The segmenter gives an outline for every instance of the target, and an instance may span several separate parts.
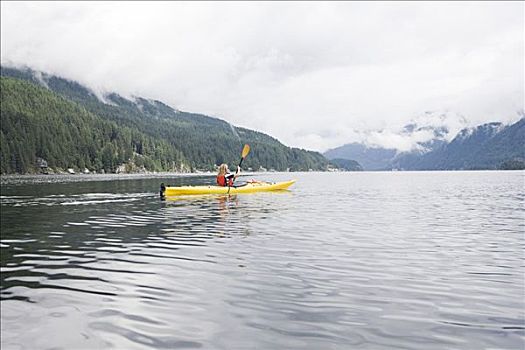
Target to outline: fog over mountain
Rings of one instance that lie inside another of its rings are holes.
[[[449,130],[443,137],[447,139],[463,126],[473,126],[494,121],[509,123],[516,121],[524,107],[524,2],[424,2],[420,3],[360,2],[246,2],[239,3],[144,2],[2,2],[1,7],[1,65],[31,68],[77,81],[89,87],[100,96],[111,90],[128,97],[135,95],[163,101],[180,110],[189,110],[218,117],[236,125],[268,133],[288,145],[322,151],[352,142],[361,142],[404,150],[413,149],[433,137],[429,128],[409,131],[403,128],[414,120],[418,126],[425,124],[418,119],[428,111],[450,114],[443,122]]]
[[[525,114],[522,114],[520,120],[510,125],[506,125],[500,122],[487,123],[473,127],[467,127],[458,132],[450,132],[446,126],[437,125],[420,127],[416,124],[410,124],[406,126],[404,132],[409,138],[422,132],[433,137],[426,137],[417,143],[417,147],[406,150],[401,150],[391,147],[385,147],[375,144],[351,143],[326,151],[325,156],[330,159],[341,159],[354,160],[363,166],[364,170],[447,170],[482,169],[525,169]]]
[[[453,112],[447,111],[427,111],[410,120],[406,125],[396,129],[370,130],[355,133],[355,141],[371,148],[379,148],[394,149],[399,152],[416,151],[424,151],[430,146],[426,144],[438,141],[449,141],[453,139],[459,131],[468,126],[468,120],[463,116]]]

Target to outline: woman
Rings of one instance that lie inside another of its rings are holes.
[[[234,174],[229,173],[228,166],[227,164],[221,164],[219,168],[219,170],[216,181],[219,186],[228,187],[234,186],[233,185],[234,181],[239,175],[240,171],[240,167],[238,165],[236,173]]]

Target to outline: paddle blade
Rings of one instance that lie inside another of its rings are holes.
[[[247,156],[250,151],[250,146],[247,144],[245,144],[242,151],[242,158],[245,158]]]
[[[239,167],[241,166],[243,161],[248,154],[250,150],[250,146],[247,144],[245,144],[243,148],[242,153],[241,159],[239,163]]]

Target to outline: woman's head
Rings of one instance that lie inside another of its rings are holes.
[[[228,165],[224,163],[220,165],[219,170],[219,175],[225,175],[228,171]]]

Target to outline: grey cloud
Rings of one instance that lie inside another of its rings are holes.
[[[524,2],[426,2],[422,3],[360,2],[261,2],[220,3],[196,2],[129,2],[55,3],[1,2],[1,63],[22,64],[79,81],[100,92],[115,91],[127,96],[136,95],[163,100],[177,109],[201,112],[220,117],[237,125],[267,132],[289,145],[322,150],[352,141],[377,142],[382,139],[400,149],[415,144],[400,135],[401,127],[426,110],[450,110],[466,116],[470,124],[492,121],[511,122],[524,107]],[[372,130],[386,130],[375,134]]]

